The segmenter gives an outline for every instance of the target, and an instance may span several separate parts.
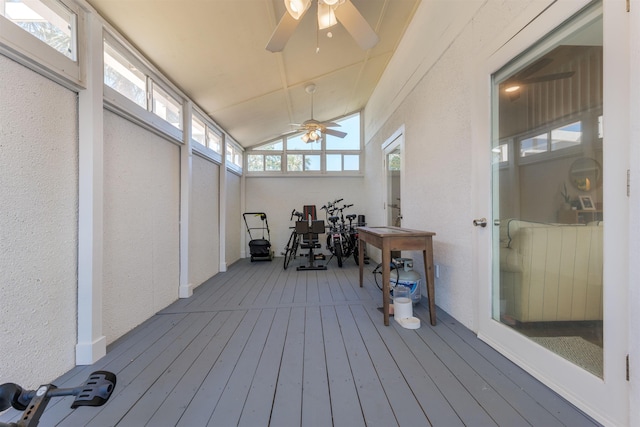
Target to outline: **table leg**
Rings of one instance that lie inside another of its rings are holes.
[[[363,288],[363,277],[364,259],[364,255],[362,250],[359,250],[359,286]],[[365,243],[362,239],[359,239],[358,244],[358,248],[363,248]]]
[[[432,326],[436,326],[435,288],[434,284],[435,282],[433,260],[433,249],[431,239],[427,239],[425,246],[425,250],[423,250],[423,257],[425,269],[427,295],[429,308],[430,322]]]
[[[390,261],[391,255],[389,250],[388,250],[383,243],[382,256],[382,267],[383,295],[383,303],[384,323],[385,327],[389,325],[389,315],[390,293]]]

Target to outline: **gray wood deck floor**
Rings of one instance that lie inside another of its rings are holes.
[[[284,272],[281,257],[271,262],[240,261],[196,289],[192,298],[179,300],[109,346],[107,355],[92,366],[76,367],[53,383],[62,388],[81,384],[95,369],[116,372],[118,384],[109,402],[102,407],[69,409],[72,398],[53,399],[42,419],[40,426],[349,426],[587,426],[598,424],[475,337],[473,333],[440,310],[436,327],[429,326],[427,308],[416,307],[415,315],[423,320],[420,330],[403,329],[393,321],[385,328],[380,310],[381,294],[373,282],[373,265],[365,266],[365,287],[358,287],[358,269],[350,259],[339,269],[333,260],[326,271],[296,272],[294,264]]]

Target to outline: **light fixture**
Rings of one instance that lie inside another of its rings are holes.
[[[337,20],[333,8],[326,1],[318,0],[318,29],[321,30],[325,29],[337,24]]]
[[[320,130],[316,129],[311,129],[313,130],[309,130],[301,136],[301,140],[305,143],[311,142],[315,142],[319,140],[321,136],[321,134]]]
[[[295,20],[299,20],[309,7],[311,3],[311,0],[284,0],[286,8],[289,13]]]
[[[339,1],[340,0],[322,0],[320,1],[330,6],[332,6],[336,5]]]
[[[512,93],[518,91],[520,88],[520,86],[516,84],[512,85],[511,85],[506,88],[505,87],[505,92],[508,93]]]

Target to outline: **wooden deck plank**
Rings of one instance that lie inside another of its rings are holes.
[[[355,384],[352,374],[342,334],[335,309],[331,306],[322,306],[321,311],[328,380],[329,384],[331,404],[334,425],[356,427],[365,425]]]
[[[303,373],[302,408],[302,425],[322,427],[331,425],[332,421],[331,412],[331,404],[329,392],[322,325],[319,307],[307,307],[305,315],[305,331]]]
[[[287,332],[275,396],[273,402],[270,425],[277,426],[296,426],[301,425],[302,391],[304,347],[304,328],[305,312],[304,308],[296,307],[291,309]]]
[[[211,340],[218,332],[224,323],[219,319],[224,315],[221,313],[196,313],[209,321],[203,327],[195,338],[190,342],[173,362],[165,369],[161,373],[153,384],[137,402],[132,407],[120,421],[125,425],[136,425],[143,426],[155,413],[163,404],[179,382],[198,357],[204,350]]]
[[[306,275],[306,302],[310,304],[316,304],[320,302],[320,295],[318,278],[318,274],[314,271],[315,272],[309,272]]]
[[[400,334],[401,338],[434,383],[449,403],[463,424],[470,426],[496,426],[497,424],[482,407],[473,394],[468,391],[458,379],[455,371],[451,371],[443,360],[449,357],[449,353],[441,353],[436,349],[431,349],[429,340],[417,339],[418,333],[411,329]],[[441,326],[440,321],[436,328]],[[421,323],[426,321],[423,317]]]
[[[468,345],[481,355],[487,362],[492,364],[501,377],[509,378],[514,384],[516,389],[530,397],[536,404],[531,409],[530,404],[522,411],[527,418],[536,421],[540,416],[538,412],[540,407],[544,408],[558,420],[562,425],[571,426],[593,426],[598,424],[584,413],[578,410],[570,403],[533,378],[525,371],[494,350],[487,344],[478,339],[471,331],[463,326],[444,311],[439,310],[438,316],[442,318],[443,322]],[[489,378],[494,374],[490,371]]]
[[[256,295],[251,304],[255,306],[261,306],[266,305],[270,295],[273,291],[277,284],[286,279],[286,275],[288,274],[288,270],[283,270],[283,262],[281,258],[277,258],[273,260],[274,273],[270,275],[268,280],[264,282],[263,286],[259,290]],[[279,274],[275,274],[276,270]]]
[[[183,413],[198,391],[203,382],[238,328],[247,312],[243,310],[237,310],[219,318],[223,323],[204,349],[173,389],[163,403],[151,417],[146,425],[153,426],[168,425],[172,426],[176,425]],[[209,327],[216,328],[215,324]]]
[[[225,386],[231,375],[253,329],[258,319],[260,313],[256,310],[250,310],[245,315],[240,324],[204,379],[193,398],[185,410],[177,425],[182,426],[203,426],[207,425],[215,406],[223,391]]]
[[[153,413],[153,411],[143,414],[143,418],[134,418],[128,422],[121,419],[139,402],[143,396],[148,397],[153,391],[163,393],[162,384],[157,381],[172,366],[176,369],[176,361],[193,342],[201,331],[208,325],[214,316],[212,313],[192,313],[184,323],[184,327],[166,347],[157,353],[156,358],[150,359],[142,369],[123,371],[118,376],[119,383],[126,381],[118,394],[112,395],[108,410],[102,410],[95,417],[91,419],[91,423],[97,425],[115,425],[121,421],[126,425],[143,425]],[[138,357],[143,358],[147,353]],[[75,425],[75,419],[71,425]]]
[[[360,404],[365,422],[367,426],[384,426],[388,427],[398,425],[385,393],[357,327],[354,319],[348,306],[336,306],[339,324],[342,330],[352,373],[359,396]]]
[[[119,419],[124,413],[129,408],[136,402],[143,392],[134,382],[138,376],[144,373],[146,368],[158,359],[161,365],[166,362],[164,355],[169,354],[169,358],[174,351],[180,349],[175,344],[184,334],[188,334],[191,327],[199,318],[194,316],[186,316],[184,319],[169,329],[157,340],[123,366],[121,362],[127,362],[121,358],[117,360],[105,367],[109,371],[116,373],[118,387],[113,392],[109,401],[109,406],[95,407],[96,411],[73,411],[73,417],[67,417],[57,425],[73,427],[80,425],[89,425],[90,420],[95,425],[112,425],[112,423],[104,424],[98,421],[94,423],[93,419],[105,417],[104,413],[109,413],[108,417],[112,416]],[[156,373],[161,372],[155,369]],[[120,369],[115,368],[120,365]],[[131,393],[132,388],[135,392]]]
[[[110,401],[104,407],[69,409],[71,398],[53,399],[43,417],[41,426],[172,426],[181,425],[306,426],[421,425],[449,426],[542,425],[593,426],[599,425],[488,346],[441,310],[437,327],[428,325],[428,311],[420,306],[413,311],[424,320],[422,329],[407,330],[394,323],[385,328],[379,309],[382,297],[368,266],[363,288],[358,287],[358,268],[349,261],[340,269],[334,261],[325,271],[283,270],[281,261],[267,262],[239,261],[197,288],[190,299],[178,301],[109,346],[107,355],[92,366],[74,368],[53,383],[63,387],[80,385],[95,370],[110,370],[118,375],[118,384]],[[0,416],[1,421],[14,420],[20,415],[14,410]]]
[[[238,426],[245,427],[268,426],[280,369],[280,361],[282,360],[288,323],[291,309],[280,307],[277,311],[256,371],[239,421]]]
[[[108,351],[106,355],[92,366],[78,366],[72,369],[54,381],[55,385],[59,387],[70,388],[83,384],[91,373],[98,370],[117,370],[117,365],[109,365],[115,360],[119,359],[126,363],[131,361],[131,352],[135,353],[141,349],[151,345],[155,341],[176,322],[185,317],[185,314],[176,314],[169,316],[155,316],[144,322],[124,337],[108,347]],[[70,406],[73,401],[72,397],[52,399],[47,407],[47,416],[57,422],[67,416],[71,411]],[[15,423],[21,414],[15,411],[15,415],[11,421]]]
[[[232,426],[238,424],[245,402],[263,350],[275,315],[275,309],[266,309],[261,311],[257,322],[247,341],[226,385],[216,404],[212,415],[208,422],[209,426]]]
[[[499,393],[488,384],[486,380],[475,371],[473,367],[468,365],[462,357],[452,349],[449,345],[435,330],[446,329],[445,325],[438,325],[435,327],[426,328],[422,327],[416,330],[418,334],[429,347],[437,354],[448,354],[448,357],[443,361],[449,370],[454,373],[458,380],[480,405],[485,413],[490,414],[492,419],[500,426],[506,425],[513,426],[525,426],[529,424]],[[421,318],[421,323],[428,324],[428,318]]]
[[[328,270],[321,270],[316,273],[317,274],[319,295],[319,299],[320,303],[326,303],[333,302],[333,298],[330,289],[330,283],[329,279],[330,275]]]
[[[399,425],[416,426],[428,425],[429,422],[421,407],[417,402],[415,396],[398,366],[372,322],[362,306],[352,305],[351,310],[374,367]]]
[[[401,336],[406,335],[408,340],[416,333],[411,330],[404,329],[395,323],[391,323],[392,328],[386,327],[380,321],[380,310],[368,308],[367,313],[378,332],[386,344],[394,360],[397,364],[414,395],[427,417],[430,424],[436,426],[460,427],[464,425],[439,388],[426,371],[417,358],[403,340]]]
[[[283,271],[281,259],[275,258],[269,265],[270,269],[260,275],[264,278],[253,284],[240,304],[242,306],[250,306],[256,304],[256,300],[261,293],[265,288],[270,289],[272,288],[274,283],[278,281]]]

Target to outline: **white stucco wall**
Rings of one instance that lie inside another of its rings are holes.
[[[291,232],[289,228],[295,224],[290,219],[292,209],[302,211],[304,205],[316,205],[318,219],[325,219],[325,211],[319,209],[328,202],[336,199],[343,198],[341,204],[355,204],[352,208],[344,211],[345,215],[350,213],[367,215],[365,199],[363,192],[365,178],[361,177],[327,177],[315,178],[311,177],[257,178],[246,178],[245,201],[247,212],[266,212],[271,234],[272,249],[276,256],[281,256]],[[249,238],[247,234],[245,240],[246,245],[245,252],[249,255]]]
[[[220,166],[195,154],[192,163],[192,195],[190,225],[189,258],[189,282],[196,287],[219,272],[220,252],[219,219],[219,172]]]
[[[103,299],[104,321],[104,333],[109,344],[178,298],[179,280],[179,184],[180,158],[179,147],[131,122],[105,110],[104,123],[105,170],[104,235],[104,294]]]
[[[228,266],[241,259],[241,234],[244,226],[242,222],[241,201],[241,177],[231,172],[226,171],[226,218],[225,241],[225,257],[226,265]]]
[[[76,94],[4,57],[0,56],[0,178],[0,322],[0,383],[15,382],[25,387],[34,387],[52,380],[75,365],[77,280],[78,128]]]
[[[374,217],[379,210],[382,200],[377,194],[382,183],[381,144],[403,125],[405,129],[405,178],[402,184],[402,202],[403,227],[434,231],[434,262],[439,265],[440,277],[436,279],[436,303],[472,330],[477,330],[478,284],[473,277],[474,256],[473,252],[474,176],[473,140],[475,131],[472,126],[476,104],[477,67],[500,46],[496,41],[510,25],[521,21],[524,25],[535,16],[528,8],[532,2],[490,2],[464,2],[465,7],[453,8],[446,2],[422,2],[395,55],[365,109],[365,123],[367,170],[366,191]],[[415,265],[422,270],[422,262]]]

